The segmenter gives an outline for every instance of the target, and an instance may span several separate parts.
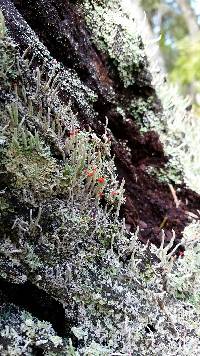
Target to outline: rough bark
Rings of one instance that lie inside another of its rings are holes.
[[[125,190],[126,202],[121,211],[121,216],[125,217],[127,230],[134,232],[140,226],[139,237],[142,242],[151,241],[159,246],[165,231],[166,242],[171,241],[173,228],[176,237],[175,244],[181,240],[183,228],[190,222],[188,212],[195,214],[200,204],[200,196],[186,187],[184,183],[178,185],[171,178],[171,185],[149,172],[150,168],[157,169],[166,169],[170,159],[166,154],[157,132],[152,130],[142,131],[144,109],[156,117],[162,117],[162,104],[152,83],[152,77],[147,57],[143,56],[136,66],[127,65],[131,72],[124,83],[124,67],[119,68],[117,60],[95,44],[91,28],[86,24],[85,13],[79,1],[58,0],[0,0],[9,34],[18,45],[21,53],[28,48],[26,55],[31,62],[24,64],[24,57],[17,67],[19,73],[13,78],[11,73],[10,83],[4,83],[0,104],[4,108],[5,118],[1,118],[8,135],[2,139],[0,188],[3,195],[0,228],[3,240],[0,255],[1,272],[0,287],[0,303],[13,303],[27,310],[40,319],[45,319],[52,323],[58,335],[72,339],[73,345],[84,356],[83,349],[87,351],[93,341],[97,342],[91,354],[101,345],[99,355],[104,354],[102,349],[108,346],[105,356],[119,351],[126,355],[131,354],[134,344],[141,356],[148,332],[155,329],[153,322],[137,321],[137,316],[148,318],[150,312],[152,320],[157,312],[164,315],[162,301],[155,299],[162,283],[164,296],[167,281],[161,282],[162,273],[157,273],[154,292],[149,308],[149,297],[152,287],[151,283],[147,293],[144,287],[143,274],[148,280],[152,262],[159,258],[148,250],[146,255],[142,254],[141,244],[131,240],[136,235],[130,235],[113,215],[104,214],[88,193],[88,186],[84,187],[85,196],[80,193],[76,202],[69,196],[68,177],[71,167],[66,166],[65,145],[71,138],[73,146],[76,130],[71,131],[65,122],[56,120],[56,103],[49,102],[54,88],[47,87],[46,76],[51,70],[52,62],[60,62],[63,85],[59,90],[59,100],[63,103],[71,102],[73,113],[69,112],[64,120],[73,119],[76,113],[82,129],[89,130],[89,126],[100,137],[111,142],[111,147],[120,180],[125,179]],[[34,349],[32,354],[48,354],[49,350],[61,355],[68,354],[62,343],[53,337],[47,347],[43,337],[39,344],[33,340]],[[32,144],[39,145],[36,130],[48,149],[47,156],[39,154]],[[138,346],[135,332],[123,330],[130,316],[133,325],[140,328]],[[9,316],[9,323],[16,325],[20,322],[23,330],[25,323],[19,310],[14,310],[15,321]],[[170,339],[174,331],[166,315],[162,343],[166,343],[164,331],[167,327]],[[9,105],[19,104],[19,115],[23,118],[19,124]],[[25,144],[25,151],[16,149],[16,130],[19,125],[20,143]],[[97,190],[98,202],[104,207],[107,201],[101,194],[101,190]],[[86,143],[87,153],[92,154],[90,131]],[[142,51],[144,46],[140,37],[135,50]],[[136,266],[132,260],[135,249],[139,248]],[[34,173],[35,163],[40,173],[29,177],[29,170]],[[129,268],[131,263],[138,269],[133,275]],[[75,333],[81,329],[86,330],[83,338]],[[96,172],[91,171],[78,169],[83,170],[89,178]],[[104,177],[99,176],[97,188],[104,182]],[[173,295],[169,302],[172,312],[174,305]],[[108,125],[108,134],[104,135],[106,121]],[[98,143],[101,151],[106,151],[105,146]],[[176,344],[176,333],[172,344],[171,351]],[[155,342],[160,346],[160,335]],[[30,142],[30,152],[25,152]],[[116,39],[120,38],[120,33],[116,32]],[[180,245],[178,254],[184,250]],[[23,84],[28,92],[23,93]],[[24,77],[20,73],[22,64]],[[110,172],[105,165],[104,172]],[[145,107],[139,105],[141,101]],[[2,156],[6,152],[6,158]]]
[[[116,163],[120,177],[126,177],[126,192],[127,200],[124,210],[127,223],[134,229],[140,222],[144,228],[141,238],[156,241],[156,237],[163,220],[167,215],[166,229],[169,234],[172,227],[176,232],[178,238],[188,220],[186,210],[194,211],[199,205],[199,196],[183,186],[174,188],[179,190],[178,197],[181,201],[179,208],[175,207],[174,200],[168,185],[159,182],[156,178],[150,177],[144,168],[151,167],[164,167],[168,160],[163,151],[162,145],[156,132],[151,131],[144,134],[140,134],[138,125],[133,112],[132,116],[126,109],[131,100],[141,98],[147,101],[150,96],[154,97],[151,109],[157,114],[162,111],[161,105],[151,84],[151,75],[143,67],[144,73],[139,72],[143,77],[136,78],[135,84],[127,88],[124,88],[115,67],[109,63],[109,59],[103,54],[98,51],[92,42],[90,32],[87,28],[78,2],[62,1],[18,0],[12,1],[0,1],[10,32],[23,50],[30,46],[30,33],[34,32],[39,39],[48,49],[53,58],[62,63],[66,68],[76,71],[81,81],[98,95],[98,99],[94,104],[90,104],[92,117],[76,102],[76,96],[72,97],[69,92],[64,94],[72,99],[81,121],[88,124],[100,135],[103,131],[101,123],[105,123],[105,118],[108,117],[108,126],[112,132],[113,152],[116,157]],[[117,109],[118,104],[126,111],[126,118],[124,121]],[[120,142],[126,141],[131,153],[128,154]],[[186,198],[188,205],[184,204]]]

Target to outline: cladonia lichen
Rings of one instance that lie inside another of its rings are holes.
[[[45,355],[99,356],[124,355],[145,356],[200,355],[199,334],[200,311],[187,295],[194,291],[198,293],[199,289],[193,286],[193,275],[198,282],[199,262],[194,258],[194,274],[191,270],[188,256],[177,257],[173,248],[173,239],[167,247],[164,243],[164,233],[160,248],[141,244],[138,239],[138,229],[134,234],[127,231],[125,221],[120,218],[120,206],[124,203],[123,182],[119,184],[107,134],[107,126],[101,140],[91,130],[85,131],[80,128],[77,118],[69,104],[63,104],[58,95],[60,73],[55,66],[47,69],[45,79],[41,74],[41,69],[33,67],[25,55],[21,57],[13,42],[7,35],[3,27],[0,53],[3,49],[7,55],[3,57],[3,70],[0,77],[4,96],[0,104],[2,112],[0,119],[1,135],[0,160],[1,187],[0,195],[0,231],[1,235],[0,254],[0,276],[8,281],[20,285],[27,282],[49,295],[62,305],[65,311],[65,322],[67,331],[65,337],[59,337],[49,322],[40,320],[21,308],[6,303],[1,304],[0,327],[1,344],[0,349],[2,355],[34,355],[38,350]],[[191,225],[184,233],[198,239],[196,226]],[[179,299],[179,290],[186,292],[186,298]],[[185,276],[183,284],[183,272],[189,270],[190,276]],[[126,86],[131,78],[125,76]],[[182,244],[187,245],[183,239]]]

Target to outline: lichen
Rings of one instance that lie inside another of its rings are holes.
[[[174,88],[168,84],[156,65],[157,59],[152,54],[156,48],[153,39],[148,39],[142,26],[145,26],[143,15],[138,7],[136,3],[127,3],[122,0],[116,1],[106,1],[98,2],[90,0],[85,0],[83,4],[87,24],[91,30],[93,41],[98,48],[107,55],[109,59],[117,69],[119,76],[125,87],[131,86],[136,81],[139,86],[141,78],[144,86],[145,78],[149,78],[147,84],[155,89],[155,94],[160,101],[163,108],[163,112],[156,112],[154,105],[155,97],[152,101],[151,97],[144,99],[140,97],[133,98],[126,109],[131,114],[138,125],[142,133],[152,130],[157,132],[164,147],[165,152],[169,159],[169,163],[165,168],[158,171],[151,168],[152,173],[164,182],[172,181],[178,184],[183,181],[191,188],[197,192],[200,190],[198,177],[200,173],[199,161],[198,154],[195,148],[198,144],[200,138],[195,127],[200,125],[197,119],[187,112],[188,101],[181,98]]]
[[[151,130],[155,130],[159,135],[160,139],[164,146],[164,150],[169,158],[169,164],[173,172],[173,178],[175,183],[185,182],[190,188],[199,193],[200,189],[199,181],[200,167],[198,150],[195,149],[199,146],[200,136],[200,121],[188,109],[190,105],[190,101],[186,98],[181,97],[177,88],[169,84],[165,74],[163,74],[158,64],[159,61],[157,57],[158,53],[154,38],[149,38],[149,33],[145,30],[144,15],[137,2],[132,2],[127,5],[130,14],[134,16],[136,29],[140,33],[144,47],[144,52],[148,60],[148,69],[152,76],[152,85],[159,100],[163,108],[162,112],[155,115],[150,115],[150,119],[144,120],[144,127]],[[167,169],[159,175],[162,175],[162,179],[167,181],[170,179],[168,176],[168,166]],[[147,116],[148,116],[150,111],[148,109]],[[169,176],[172,176],[171,172]]]
[[[172,284],[166,290],[166,281],[177,269],[172,269],[175,256],[170,250],[173,243],[166,248],[162,242],[160,249],[142,245],[138,240],[138,232],[130,233],[126,230],[125,222],[119,218],[120,205],[124,203],[123,186],[118,183],[114,162],[110,153],[110,146],[106,129],[101,140],[91,131],[81,131],[76,116],[71,108],[70,103],[64,104],[60,101],[58,93],[59,82],[62,78],[57,71],[57,65],[46,70],[46,80],[41,75],[40,68],[34,68],[26,58],[21,56],[12,42],[3,30],[3,47],[11,46],[13,51],[12,69],[17,74],[17,88],[13,79],[7,71],[1,82],[4,92],[4,100],[1,106],[3,112],[1,123],[3,142],[0,153],[2,158],[1,163],[2,185],[1,198],[3,214],[9,214],[9,219],[3,219],[4,232],[1,237],[0,256],[0,275],[9,282],[21,284],[27,281],[61,302],[65,310],[65,318],[69,331],[65,340],[57,336],[50,324],[34,318],[31,314],[13,306],[9,309],[8,305],[3,306],[0,320],[1,346],[1,355],[34,355],[35,349],[40,348],[47,355],[109,355],[119,353],[123,355],[169,355],[200,355],[199,334],[199,312],[190,302],[177,299]]]
[[[200,258],[199,241],[200,225],[199,221],[194,220],[184,231],[185,243],[187,247],[183,255],[184,256],[175,263],[172,271],[168,276],[168,289],[176,295],[180,299],[189,301],[192,305],[193,303],[197,309],[199,309],[200,291],[199,268],[200,270]]]
[[[25,311],[20,310],[13,305],[7,305],[3,304],[5,305],[1,305],[0,332],[1,340],[0,351],[2,356],[8,356],[33,355],[34,350],[41,351],[47,356],[52,351],[54,355],[66,353],[68,348],[61,338],[57,336],[50,323],[38,320],[37,318],[33,318],[31,314]]]
[[[141,38],[134,21],[132,17],[130,17],[122,1],[105,1],[99,2],[87,0],[83,2],[87,24],[92,29],[92,38],[99,49],[109,55],[109,57],[113,62],[117,69],[120,77],[125,87],[127,87],[135,83],[136,73],[140,73],[145,71],[146,60],[142,43]]]
[[[126,109],[132,115],[142,134],[150,130],[154,130],[158,133],[162,143],[163,143],[165,152],[169,159],[169,163],[164,169],[156,170],[150,167],[151,172],[164,182],[172,181],[176,183],[184,182],[195,191],[199,192],[199,183],[198,176],[200,172],[198,155],[195,148],[199,140],[199,136],[195,134],[194,123],[195,118],[188,114],[186,110],[188,102],[182,99],[163,79],[157,67],[155,67],[156,59],[152,55],[154,47],[152,39],[144,37],[142,25],[144,21],[136,4],[127,4],[123,1],[104,1],[100,3],[95,1],[85,0],[83,4],[87,24],[91,30],[93,41],[100,50],[105,53],[117,69],[120,77],[125,87],[132,85],[136,81],[138,86],[140,83],[140,79],[143,78],[143,86],[145,82],[144,77],[149,77],[147,84],[155,88],[156,100],[160,99],[163,112],[156,112],[154,105],[155,98],[150,98],[144,99],[141,97],[133,98]],[[144,74],[147,69],[148,75]]]

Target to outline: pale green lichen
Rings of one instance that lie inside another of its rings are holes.
[[[156,89],[163,105],[163,115],[154,115],[148,122],[148,129],[155,130],[159,135],[160,139],[164,146],[164,149],[169,158],[169,162],[165,169],[155,170],[153,168],[152,173],[154,174],[163,181],[172,181],[178,184],[184,182],[192,189],[198,193],[200,192],[199,176],[200,174],[200,162],[197,148],[200,141],[200,122],[198,118],[194,117],[192,113],[187,111],[187,108],[189,104],[188,100],[184,99],[178,94],[177,89],[165,83],[164,83]]]
[[[152,124],[156,119],[156,113],[154,112],[153,105],[155,98],[150,96],[145,101],[145,99],[141,97],[137,97],[131,100],[129,107],[129,112],[132,114],[138,125],[141,133],[144,133],[149,131],[152,130]],[[157,114],[158,116],[159,118],[159,114]]]
[[[176,183],[184,182],[192,189],[199,193],[200,191],[199,177],[200,173],[200,163],[198,150],[196,149],[199,145],[200,139],[200,120],[190,112],[188,112],[188,107],[191,103],[186,99],[182,98],[179,94],[177,88],[171,85],[166,81],[166,77],[159,67],[159,63],[157,47],[154,39],[149,37],[149,32],[145,30],[144,14],[139,6],[137,1],[128,4],[129,12],[135,18],[135,25],[142,38],[142,41],[144,45],[144,52],[148,59],[149,68],[148,68],[152,75],[152,85],[155,89],[157,95],[161,102],[163,109],[163,113],[152,115],[146,124],[144,123],[150,130],[154,130],[158,133],[166,153],[170,158],[169,163],[174,173],[171,175]],[[169,180],[168,174],[168,170],[165,172],[161,173],[163,180]]]
[[[199,182],[198,177],[200,173],[199,160],[197,152],[195,148],[199,141],[199,137],[196,133],[195,126],[199,124],[195,118],[190,118],[185,109],[188,103],[180,98],[168,84],[163,83],[162,78],[155,66],[155,59],[152,55],[154,44],[145,37],[141,43],[144,20],[137,14],[141,13],[138,9],[136,2],[131,10],[131,5],[122,1],[104,1],[100,3],[95,1],[86,0],[83,4],[85,12],[86,21],[92,32],[93,39],[96,45],[112,59],[117,68],[125,87],[132,85],[136,79],[138,85],[137,70],[140,74],[140,68],[145,72],[146,55],[149,61],[149,73],[152,73],[152,85],[155,85],[156,92],[163,106],[163,113],[156,113],[150,98],[146,100],[139,97],[132,100],[128,109],[138,123],[142,133],[152,130],[157,131],[164,146],[165,151],[169,158],[169,164],[165,169],[157,170],[151,169],[153,173],[160,179],[165,182],[172,181],[178,183],[185,181],[193,190],[199,191]],[[151,79],[149,83],[151,86]]]
[[[166,153],[171,157],[171,163],[174,168],[177,168],[182,171],[184,181],[190,188],[199,193],[200,191],[199,177],[200,173],[200,162],[197,148],[200,141],[200,120],[196,117],[194,117],[192,113],[187,111],[188,104],[188,100],[185,100],[179,96],[176,89],[165,84],[158,89],[164,108],[164,114],[163,119],[166,123],[166,127],[165,131],[161,131],[160,135],[166,149]]]
[[[8,211],[9,209],[9,204],[7,200],[5,199],[7,198],[1,197],[0,198],[0,216],[3,215],[4,211]]]
[[[68,346],[63,342],[62,338],[58,337],[50,324],[50,323],[38,320],[37,318],[33,318],[31,314],[25,311],[20,310],[13,305],[1,305],[0,330],[0,335],[1,339],[0,350],[2,356],[17,356],[24,355],[28,356],[34,354],[34,350],[41,352],[47,356],[52,349],[54,355],[61,355],[65,352],[66,355],[67,353]]]
[[[195,305],[197,309],[199,309],[200,293],[200,279],[199,275],[200,265],[200,250],[199,246],[200,228],[200,221],[194,220],[189,226],[185,228],[184,233],[184,237],[186,249],[184,253],[184,257],[178,260],[174,265],[172,270],[168,276],[168,289],[173,293],[180,299],[186,300]]]
[[[166,164],[164,168],[148,167],[145,170],[146,172],[152,176],[155,176],[158,180],[159,182],[164,183],[172,183],[181,184],[183,181],[183,175],[182,168],[179,164],[179,167],[175,166],[172,165],[170,161],[168,164]]]
[[[83,2],[87,24],[88,24],[92,31],[93,40],[99,49],[109,55],[110,58],[116,66],[120,77],[123,82],[125,87],[127,87],[135,83],[136,72],[144,71],[144,67],[146,62],[143,46],[140,35],[137,30],[135,23],[132,17],[130,17],[122,1],[103,1],[99,2],[87,0]]]

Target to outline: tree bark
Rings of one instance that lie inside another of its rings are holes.
[[[185,303],[174,304],[174,295],[166,295],[166,270],[170,265],[167,254],[170,250],[164,247],[170,241],[172,249],[180,242],[185,227],[191,220],[189,213],[195,218],[200,205],[200,196],[182,183],[177,184],[167,176],[171,162],[157,132],[145,123],[156,119],[159,125],[163,124],[163,105],[152,82],[152,74],[141,37],[126,12],[120,23],[121,6],[116,16],[116,2],[111,0],[113,8],[105,14],[108,24],[99,22],[100,30],[105,31],[105,37],[94,38],[95,27],[90,26],[85,9],[80,6],[80,1],[58,0],[0,0],[0,5],[5,18],[6,32],[0,25],[0,52],[4,66],[0,66],[0,107],[3,113],[0,118],[0,308],[3,315],[0,319],[0,348],[14,354],[48,354],[68,355],[105,354],[142,354],[144,350],[153,354],[155,347],[168,347],[180,349],[180,341],[174,330],[179,327],[179,319],[175,326],[169,323],[169,315],[177,309],[178,314],[187,317]],[[158,264],[158,255],[137,241],[137,233],[140,240],[145,243],[149,241],[161,247],[162,258],[167,261],[163,269]],[[125,180],[125,192],[126,202],[119,213],[122,190],[115,177],[115,168],[120,181]],[[172,259],[182,258],[184,247],[179,245]],[[157,331],[157,327],[162,330],[152,344],[152,332]],[[108,152],[108,141],[115,159],[115,166]],[[184,325],[182,335],[191,334],[190,324],[187,330]],[[102,2],[91,0],[92,7],[101,6]],[[156,172],[167,171],[162,180]],[[177,140],[180,145],[185,134],[181,133]],[[126,33],[131,43],[124,41]],[[111,19],[113,27],[109,39]],[[97,15],[101,14],[102,8],[98,8]],[[106,37],[109,41],[105,50]],[[51,325],[47,324],[41,320],[49,321]]]
[[[63,64],[66,70],[71,70],[78,76],[80,83],[94,91],[98,98],[94,104],[87,101],[87,93],[83,90],[82,94],[87,102],[87,111],[82,102],[78,101],[75,93],[69,89],[61,94],[65,100],[70,98],[81,122],[85,127],[89,124],[99,135],[103,134],[103,125],[107,117],[112,139],[112,147],[116,160],[117,167],[120,178],[125,177],[126,183],[125,187],[127,200],[123,211],[128,225],[134,230],[138,224],[145,226],[140,238],[145,241],[148,239],[157,242],[157,232],[166,214],[169,218],[166,229],[170,237],[170,231],[173,227],[177,234],[177,238],[181,238],[181,232],[188,221],[186,211],[195,209],[199,204],[199,196],[182,186],[178,197],[182,202],[179,208],[175,208],[172,194],[167,184],[160,183],[157,179],[147,173],[146,168],[152,167],[157,168],[164,167],[168,160],[165,154],[157,133],[153,131],[141,134],[136,118],[126,109],[131,102],[140,98],[147,101],[150,96],[153,100],[151,109],[156,115],[162,112],[162,106],[151,83],[151,75],[144,66],[140,74],[136,73],[135,84],[127,88],[123,86],[114,64],[110,65],[108,56],[99,52],[91,39],[91,35],[85,23],[81,9],[78,4],[65,0],[42,0],[19,0],[9,1],[1,0],[0,3],[10,32],[23,51],[31,45],[33,49],[39,44],[49,51],[51,56]],[[125,120],[118,110],[118,106],[123,108],[125,115]],[[128,147],[128,153],[121,142],[126,142]],[[188,201],[188,205],[185,204],[185,197]],[[36,58],[41,52],[37,51]],[[41,57],[37,59],[41,64]]]

